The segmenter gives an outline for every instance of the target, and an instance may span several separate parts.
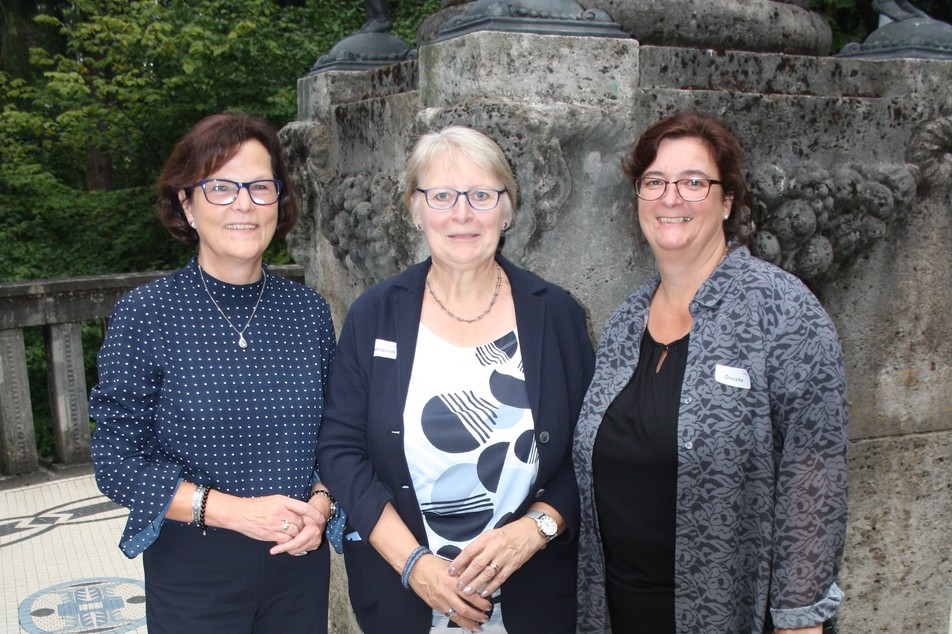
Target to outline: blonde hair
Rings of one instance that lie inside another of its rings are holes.
[[[430,168],[438,157],[454,152],[460,152],[477,166],[500,180],[508,195],[510,203],[509,215],[514,219],[515,210],[518,205],[518,189],[513,172],[505,155],[497,143],[486,135],[474,129],[462,126],[450,126],[437,131],[432,131],[422,135],[415,145],[409,157],[405,172],[405,184],[407,205],[412,211],[411,200],[423,174]]]

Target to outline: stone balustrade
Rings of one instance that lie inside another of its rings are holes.
[[[0,473],[11,476],[38,470],[38,455],[36,446],[24,342],[23,327],[43,326],[46,353],[56,462],[64,464],[89,462],[90,432],[81,330],[81,322],[107,319],[114,305],[122,295],[133,288],[163,276],[164,272],[146,272],[0,284]],[[304,282],[303,268],[296,265],[269,267],[273,273]]]

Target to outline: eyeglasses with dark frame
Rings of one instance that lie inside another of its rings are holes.
[[[230,205],[236,201],[240,193],[241,188],[246,188],[253,202],[260,205],[268,205],[276,203],[283,187],[283,181],[275,179],[265,179],[246,182],[238,182],[226,179],[215,178],[213,179],[203,179],[185,189],[189,195],[195,187],[200,187],[204,194],[206,201],[215,205]]]
[[[433,209],[443,211],[451,209],[457,202],[460,195],[464,196],[471,207],[478,211],[489,211],[496,208],[503,193],[508,192],[505,188],[497,190],[489,188],[478,188],[465,191],[460,191],[449,188],[416,188],[415,191],[422,193],[428,206]]]
[[[670,181],[652,177],[635,178],[635,191],[637,196],[643,200],[650,201],[658,200],[663,197],[669,184],[674,184],[679,195],[687,202],[699,202],[704,200],[709,196],[711,185],[722,185],[722,181],[713,179],[693,177]]]

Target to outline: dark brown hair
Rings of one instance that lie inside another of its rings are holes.
[[[752,199],[743,171],[746,155],[737,138],[721,120],[703,113],[692,111],[681,111],[656,122],[645,131],[622,162],[623,170],[634,186],[636,179],[640,178],[656,158],[661,141],[665,139],[697,138],[707,146],[718,169],[724,195],[732,195],[732,204],[728,219],[724,221],[723,228],[729,244],[745,244],[751,235],[750,219],[752,207]]]
[[[161,221],[173,237],[189,244],[198,244],[198,233],[188,224],[178,193],[184,189],[188,198],[195,194],[193,185],[224,165],[238,153],[242,144],[250,140],[258,140],[268,150],[274,177],[284,183],[278,202],[278,214],[275,237],[284,238],[294,225],[299,212],[295,188],[290,180],[283,148],[274,128],[263,120],[244,114],[221,113],[209,116],[201,120],[177,143],[165,164],[158,182],[158,213]]]

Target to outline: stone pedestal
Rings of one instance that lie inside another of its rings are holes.
[[[305,266],[308,282],[327,296],[339,326],[351,301],[366,287],[427,255],[402,202],[401,170],[413,142],[424,131],[452,124],[471,125],[497,139],[514,166],[522,200],[503,250],[507,258],[568,289],[587,308],[592,336],[596,339],[612,309],[654,272],[653,259],[632,221],[633,193],[619,166],[623,154],[651,122],[678,109],[697,108],[726,119],[749,153],[760,253],[801,276],[818,294],[837,324],[847,360],[851,430],[851,525],[841,582],[848,596],[840,618],[842,632],[947,632],[952,593],[948,546],[952,541],[952,508],[946,502],[952,467],[942,450],[952,437],[952,281],[949,156],[952,152],[951,63],[925,60],[872,61],[692,47],[648,46],[635,40],[482,32],[420,47],[419,60],[354,74],[331,73],[299,81],[300,119],[282,131],[305,202],[304,221],[291,237],[292,253]],[[623,20],[604,1],[601,5],[629,31]],[[921,561],[911,553],[931,553],[932,562]],[[795,11],[803,8],[783,3],[769,3]]]

